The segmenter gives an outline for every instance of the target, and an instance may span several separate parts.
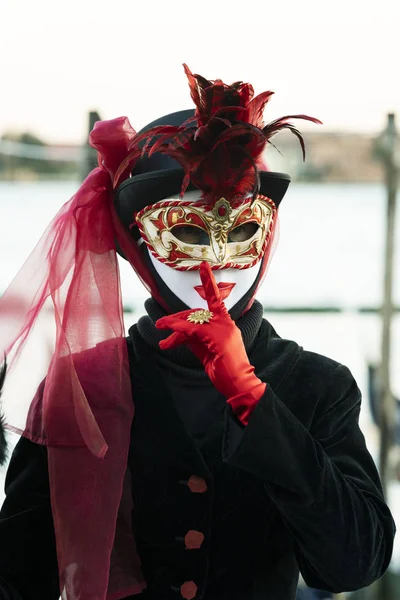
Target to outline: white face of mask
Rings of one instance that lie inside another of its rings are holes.
[[[154,267],[158,274],[168,287],[184,304],[190,308],[208,308],[206,300],[200,295],[202,291],[199,271],[179,271],[168,266],[158,260],[149,252],[150,258]],[[252,267],[245,269],[234,269],[230,268],[212,271],[221,290],[222,297],[228,294],[224,301],[227,310],[233,308],[242,297],[246,294],[253,284],[257,277],[262,263],[260,262]],[[233,286],[227,285],[222,284],[233,284]],[[199,292],[196,287],[200,288]]]
[[[189,308],[193,309],[198,308],[208,308],[207,302],[203,296],[203,290],[200,277],[199,270],[185,271],[178,270],[168,266],[159,260],[149,250],[149,257],[156,271],[160,277],[172,292],[177,297]],[[262,261],[260,261],[253,266],[245,269],[228,268],[213,271],[214,276],[219,287],[227,310],[231,310],[245,295],[253,285],[261,269]],[[190,191],[184,194],[183,200],[188,200],[195,203],[200,197],[199,191]],[[142,239],[140,243],[144,243]]]

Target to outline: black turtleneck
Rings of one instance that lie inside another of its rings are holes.
[[[170,331],[160,330],[155,327],[155,322],[167,313],[151,298],[145,302],[145,307],[148,314],[139,319],[137,326],[138,331],[143,340],[153,349],[155,357],[165,382],[175,403],[178,412],[188,431],[199,446],[212,426],[222,420],[226,405],[226,399],[215,389],[198,358],[184,345],[172,350],[162,351],[159,347],[159,342],[170,335]],[[236,322],[241,332],[246,350],[249,358],[259,332],[263,316],[263,307],[259,302],[255,301],[251,309]]]

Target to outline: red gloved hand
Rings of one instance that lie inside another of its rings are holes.
[[[200,267],[200,276],[211,316],[209,322],[189,322],[188,317],[194,318],[193,313],[197,311],[205,312],[201,309],[191,309],[161,318],[156,323],[156,327],[160,329],[169,329],[174,331],[167,339],[160,341],[160,349],[171,349],[185,343],[203,363],[205,370],[216,389],[226,397],[237,417],[246,425],[252,411],[265,391],[266,385],[254,373],[254,368],[249,362],[240,331],[230,316],[220,296],[220,292],[208,262],[203,262]]]

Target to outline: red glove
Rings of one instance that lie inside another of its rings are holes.
[[[217,390],[226,397],[234,412],[244,425],[247,425],[250,415],[265,391],[266,385],[254,373],[254,368],[249,362],[240,331],[230,316],[220,296],[220,292],[208,262],[203,262],[200,267],[200,275],[209,309],[212,314],[211,319],[202,323],[189,321],[188,317],[196,320],[194,313],[201,310],[200,315],[206,312],[201,309],[191,309],[161,318],[156,323],[156,327],[160,329],[168,329],[174,332],[166,339],[160,342],[160,349],[171,349],[185,343],[203,363],[206,372]]]

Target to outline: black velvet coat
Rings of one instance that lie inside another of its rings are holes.
[[[280,339],[268,323],[263,321],[250,357],[258,376],[268,385],[246,428],[242,427],[228,410],[210,429],[200,449],[185,428],[163,379],[152,350],[132,327],[128,340],[132,369],[132,382],[136,408],[132,431],[129,461],[134,495],[133,528],[148,587],[136,600],[180,600],[182,583],[189,582],[198,589],[194,599],[215,600],[295,600],[299,568],[308,586],[332,591],[355,590],[368,585],[383,574],[391,558],[395,525],[384,500],[377,472],[359,427],[360,393],[348,369],[325,357],[302,350],[296,343]],[[12,584],[24,600],[58,600],[57,567],[50,503],[45,449],[21,438],[12,457],[6,481],[7,496],[0,515],[0,576],[3,580],[3,599]],[[198,541],[199,548],[186,549],[187,532]],[[195,488],[190,484],[194,481],[201,485]]]

